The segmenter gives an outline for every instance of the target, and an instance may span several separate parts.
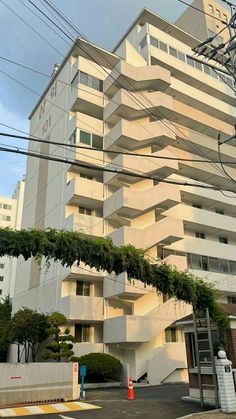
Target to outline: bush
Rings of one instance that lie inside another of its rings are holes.
[[[112,356],[108,354],[100,353],[91,353],[80,357],[72,357],[70,361],[78,362],[80,366],[86,366],[87,370],[86,381],[95,382],[101,382],[111,380],[119,380],[122,366],[119,360]]]

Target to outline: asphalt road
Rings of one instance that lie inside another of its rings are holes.
[[[118,388],[114,389],[107,389],[91,390],[86,392],[86,401],[102,407],[102,409],[77,412],[63,413],[61,415],[55,414],[51,414],[27,416],[28,418],[39,419],[60,419],[64,418],[77,419],[121,419],[125,418],[148,419],[175,419],[182,416],[201,411],[200,406],[195,403],[181,401],[181,396],[188,394],[188,389],[186,385],[180,384],[165,385],[152,387],[143,387],[135,388],[135,400],[131,401],[127,400],[127,390]],[[18,418],[24,418],[18,416]]]

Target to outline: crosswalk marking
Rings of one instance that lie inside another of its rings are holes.
[[[10,408],[0,409],[0,417],[8,417],[27,416],[35,414],[39,414],[56,413],[75,411],[89,410],[94,409],[99,409],[99,406],[84,402],[67,402],[63,403],[57,403],[46,405],[30,406]]]

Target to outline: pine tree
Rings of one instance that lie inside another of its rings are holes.
[[[48,321],[49,325],[48,333],[52,340],[45,345],[45,346],[48,351],[44,354],[43,358],[48,360],[49,359],[53,359],[59,362],[64,358],[67,362],[70,357],[74,355],[74,353],[72,350],[73,346],[73,342],[75,341],[74,337],[70,333],[70,331],[67,327],[64,332],[60,329],[68,322],[65,316],[58,312],[54,312],[48,317]]]

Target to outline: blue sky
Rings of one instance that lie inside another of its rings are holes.
[[[186,7],[177,0],[53,0],[55,5],[78,26],[83,34],[96,44],[107,49],[111,50],[141,10],[146,7],[152,10],[173,23]],[[0,51],[0,56],[17,61],[51,75],[54,63],[59,62],[63,59],[56,50],[50,46],[18,17],[19,16],[29,24],[54,47],[55,47],[64,55],[69,48],[68,43],[64,41],[47,26],[34,15],[30,9],[39,14],[27,0],[3,0],[5,4],[0,3],[0,34],[1,38]],[[47,83],[47,79],[5,62],[0,57],[0,124],[7,124],[28,133],[29,125],[28,116],[38,98],[38,97],[5,75],[7,74],[27,85],[40,94]],[[26,161],[24,157],[12,154],[8,154],[0,151],[1,176],[0,181],[0,195],[11,195],[14,190],[17,180],[21,179],[25,171]],[[17,145],[25,148],[28,144],[22,141],[14,142],[12,140],[1,137],[0,144]],[[0,125],[0,131],[15,132],[1,125]],[[43,7],[39,0],[34,0],[35,4],[41,8]]]

